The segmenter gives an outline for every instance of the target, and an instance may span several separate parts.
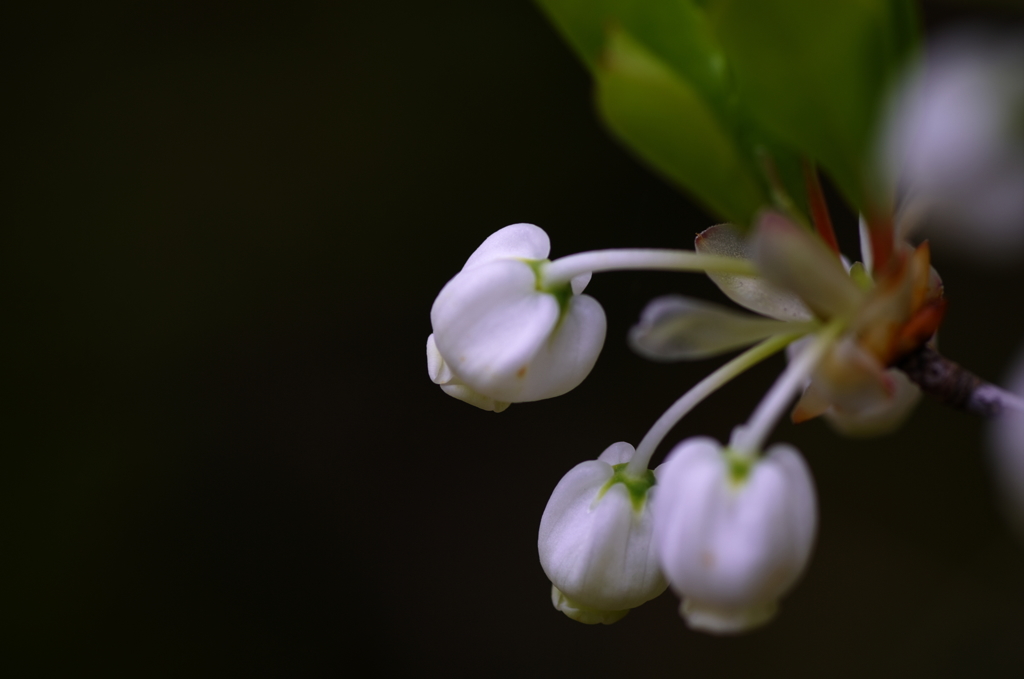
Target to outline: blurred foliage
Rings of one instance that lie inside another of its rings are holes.
[[[537,0],[593,75],[599,112],[613,133],[636,153],[715,212],[744,226],[764,204],[781,202],[795,212],[807,214],[800,162],[802,158],[823,166],[855,209],[886,203],[885,188],[872,185],[873,143],[877,119],[890,84],[910,57],[916,42],[916,17],[908,1],[860,0],[836,4],[802,0],[767,3],[755,0]]]

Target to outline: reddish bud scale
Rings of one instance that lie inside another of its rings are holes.
[[[804,161],[802,167],[806,187],[809,206],[814,225],[819,235],[832,251],[838,255],[840,251],[838,243],[831,220],[827,204],[816,169],[811,163]]]

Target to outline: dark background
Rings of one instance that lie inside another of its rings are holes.
[[[820,495],[822,532],[809,572],[768,628],[734,640],[694,634],[678,617],[669,593],[610,627],[584,627],[553,610],[534,544],[539,517],[554,485],[568,469],[620,439],[635,443],[666,407],[713,364],[651,365],[628,352],[623,337],[649,298],[672,290],[721,299],[704,277],[648,273],[599,275],[588,288],[610,315],[607,346],[590,379],[566,397],[487,414],[445,396],[426,377],[424,350],[432,299],[485,236],[510,222],[533,221],[549,231],[555,256],[592,248],[635,246],[687,247],[712,220],[617,147],[594,118],[587,75],[530,3],[465,0],[440,3],[163,3],[69,8],[37,5],[6,23],[17,39],[8,68],[8,207],[2,253],[7,303],[3,467],[3,664],[22,676],[306,676],[386,673],[458,676],[735,676],[1018,676],[1024,672],[1024,552],[999,517],[985,460],[983,423],[925,401],[901,432],[870,443],[839,438],[820,422],[781,426],[776,436],[798,445],[812,465]],[[997,381],[1024,338],[1021,267],[998,271],[935,248],[950,303],[941,348],[986,377]],[[749,413],[782,364],[777,360],[748,374],[685,419],[668,443],[699,432],[722,438]],[[962,18],[958,6],[927,5],[929,27]],[[849,238],[854,222],[833,200],[839,224]]]

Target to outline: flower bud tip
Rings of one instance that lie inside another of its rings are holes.
[[[570,618],[587,625],[602,624],[609,625],[615,623],[629,613],[629,609],[614,611],[605,611],[589,608],[573,602],[552,584],[551,595],[553,606]]]

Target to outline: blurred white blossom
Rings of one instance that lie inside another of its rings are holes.
[[[989,424],[989,442],[990,456],[1003,507],[1007,517],[1020,536],[1024,539],[1024,410],[1015,410],[1009,409]],[[1008,376],[1007,388],[1024,399],[1024,351],[1018,357]]]
[[[928,236],[956,246],[956,250],[982,256],[988,261],[1005,259],[1024,250],[1024,39],[1019,35],[1005,35],[977,30],[948,34],[933,40],[923,62],[908,76],[894,98],[882,139],[882,159],[889,178],[901,189],[899,228],[925,227]]]

